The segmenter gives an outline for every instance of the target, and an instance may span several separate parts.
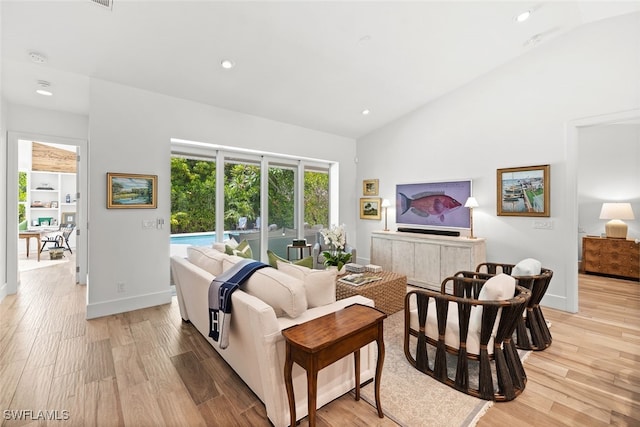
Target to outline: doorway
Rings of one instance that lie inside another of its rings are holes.
[[[7,294],[16,294],[20,280],[18,256],[25,248],[18,249],[19,233],[14,233],[15,228],[25,227],[41,231],[43,226],[54,228],[71,217],[75,222],[77,232],[71,237],[75,247],[74,256],[76,267],[76,283],[86,284],[87,270],[87,241],[86,222],[87,202],[86,197],[78,197],[87,191],[86,140],[82,140],[34,134],[8,132],[7,165]],[[76,166],[76,174],[51,171],[34,171],[29,167],[24,166],[32,161],[23,157],[30,155],[33,144],[43,147],[55,147],[75,152]],[[30,246],[30,258],[37,259],[41,246],[37,247],[35,241]],[[18,189],[22,183],[25,193],[20,195]],[[24,209],[24,217],[19,216]]]
[[[578,312],[578,267],[580,240],[583,234],[579,232],[579,227],[583,227],[580,222],[580,209],[578,192],[579,188],[579,156],[581,131],[587,128],[608,126],[623,123],[635,123],[640,124],[640,108],[626,111],[571,121],[567,125],[567,172],[566,177],[568,201],[570,224],[567,242],[569,242],[568,253],[576,255],[567,257],[567,277],[569,282],[567,286],[567,311]],[[611,150],[614,144],[608,143],[606,148]],[[640,194],[635,194],[636,201]]]

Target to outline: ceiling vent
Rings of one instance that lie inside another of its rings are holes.
[[[112,10],[113,2],[113,0],[89,0],[93,3],[107,9]]]

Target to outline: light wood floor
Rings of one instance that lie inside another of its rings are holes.
[[[5,410],[56,410],[58,418],[70,417],[65,421],[34,422],[6,420],[6,411],[2,416],[2,425],[127,426],[228,426],[270,426],[262,404],[191,325],[182,323],[175,298],[172,304],[85,321],[86,287],[73,285],[72,262],[63,265],[21,273],[22,284],[17,295],[6,297],[0,304],[0,409]],[[640,425],[640,283],[581,275],[580,280],[580,314],[570,314],[545,308],[545,315],[552,323],[553,345],[543,352],[534,352],[525,363],[528,379],[526,391],[513,402],[495,404],[479,422],[480,427],[502,425],[519,426],[538,425]],[[375,409],[363,401],[355,402],[351,395],[346,395],[318,410],[318,426],[394,426],[390,420],[377,418]]]

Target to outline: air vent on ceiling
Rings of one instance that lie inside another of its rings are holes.
[[[113,0],[89,0],[93,3],[102,7],[112,10],[113,2]]]

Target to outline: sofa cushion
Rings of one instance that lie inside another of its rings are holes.
[[[303,281],[309,308],[317,307],[330,304],[336,301],[336,284],[337,270],[333,269],[329,270],[316,270],[306,267],[292,264],[286,261],[277,261],[278,269],[283,272],[299,279]]]
[[[279,256],[270,250],[267,250],[267,252],[269,263],[273,268],[278,268],[278,261],[284,262],[307,267],[309,268],[313,268],[313,257],[309,256],[295,261],[289,261]]]
[[[213,275],[216,276],[223,272],[223,261],[226,257],[226,255],[212,248],[207,247],[191,246],[187,248],[187,259],[193,264],[199,267]]]
[[[301,280],[271,267],[267,267],[256,271],[252,275],[244,284],[241,289],[251,295],[260,299],[273,308],[277,318],[286,315],[292,318],[297,317],[308,309],[305,287]],[[225,256],[223,263],[223,272],[244,258],[235,256]]]
[[[527,258],[517,263],[512,270],[511,275],[515,277],[531,276],[535,276],[540,275],[541,271],[541,262],[535,259],[531,258]]]
[[[454,348],[459,348],[460,344],[458,314],[458,306],[456,302],[448,302],[448,309],[447,322],[445,332],[445,344]],[[425,331],[426,335],[435,340],[439,338],[437,319],[437,313],[435,299],[430,299],[427,314],[427,322]],[[479,332],[471,329],[471,324],[469,326],[466,343],[466,348],[469,353],[479,355],[480,347],[480,336]],[[417,315],[417,310],[411,311],[411,326],[418,330]],[[493,354],[493,347],[494,337],[492,336],[489,341],[488,350],[489,354]]]

